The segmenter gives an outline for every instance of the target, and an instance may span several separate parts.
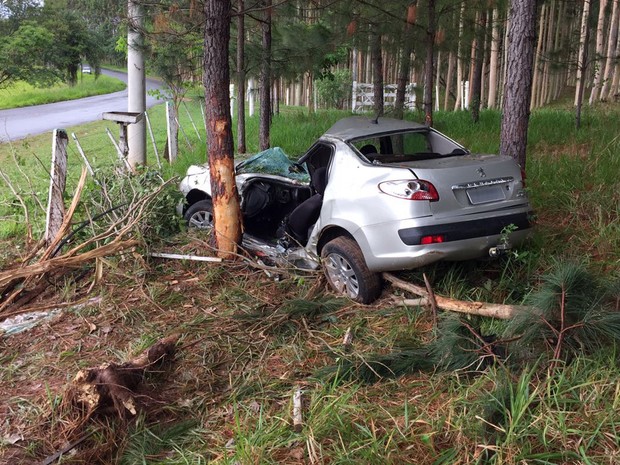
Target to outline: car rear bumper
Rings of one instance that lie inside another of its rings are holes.
[[[421,244],[421,239],[426,236],[441,236],[444,242],[450,242],[501,234],[506,231],[513,230],[525,230],[530,228],[530,211],[516,214],[455,223],[407,228],[399,230],[398,234],[400,238],[405,245],[412,246]]]
[[[516,246],[523,242],[531,234],[530,211],[525,211],[507,215],[441,224],[430,224],[414,225],[418,220],[408,220],[387,224],[375,225],[360,229],[353,234],[363,253],[370,270],[376,272],[409,269],[420,267],[442,260],[451,260],[456,261],[487,257],[489,256],[489,250],[501,244],[508,243],[509,246]],[[442,243],[420,244],[422,236],[438,236],[445,236]],[[517,226],[516,231],[511,225]]]

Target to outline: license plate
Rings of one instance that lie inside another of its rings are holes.
[[[475,205],[505,200],[505,193],[503,187],[499,185],[493,185],[489,186],[484,186],[467,190],[467,195],[471,204]]]

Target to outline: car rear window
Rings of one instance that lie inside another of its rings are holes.
[[[442,157],[464,155],[467,151],[450,139],[435,131],[427,130],[418,130],[406,132],[396,133],[375,137],[358,139],[350,142],[365,161],[372,163],[399,163],[405,161],[412,161],[433,159]]]

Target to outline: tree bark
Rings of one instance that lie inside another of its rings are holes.
[[[620,31],[619,33],[614,56],[615,56],[617,61],[613,73],[613,77],[609,97],[614,99],[614,101],[618,101],[618,97],[620,94],[620,86],[619,88],[620,82]]]
[[[575,125],[578,130],[581,124],[581,113],[583,101],[583,97],[585,90],[585,75],[587,67],[588,53],[588,48],[590,33],[588,25],[590,10],[590,0],[585,0],[584,2],[581,31],[579,56],[579,60],[577,66],[577,80],[575,104],[576,106]]]
[[[584,0],[582,15],[580,38],[580,43],[577,66],[576,73],[576,81],[575,106],[580,108],[583,95],[583,90],[584,76],[587,65],[587,57],[589,37],[589,29],[588,25],[589,19],[591,0]]]
[[[229,83],[230,79],[229,62],[229,51],[231,8],[231,0],[207,0],[204,4],[205,24],[204,35],[204,69],[203,80],[205,91],[207,145],[214,215],[214,235],[215,245],[221,258],[228,258],[234,255],[241,236],[241,226],[239,200],[235,182],[232,127],[230,108]]]
[[[543,52],[544,33],[545,23],[544,19],[545,19],[547,9],[547,5],[543,4],[541,10],[538,31],[538,40],[536,48],[536,53],[534,59],[534,66],[532,82],[532,92],[530,104],[530,109],[535,109],[538,105],[538,99],[540,91],[540,83],[541,65],[540,63]]]
[[[404,115],[404,105],[407,85],[409,80],[409,74],[411,63],[411,54],[413,50],[413,41],[411,35],[411,27],[415,22],[416,10],[416,5],[410,5],[408,9],[407,19],[404,27],[403,36],[403,45],[400,50],[401,56],[398,64],[399,66],[394,112],[394,118],[402,119]]]
[[[593,84],[589,100],[589,105],[592,105],[598,98],[598,94],[601,86],[602,66],[604,66],[604,28],[606,16],[605,11],[607,3],[607,0],[600,0],[599,11],[597,26],[596,45],[595,68],[595,72]]]
[[[497,83],[497,77],[500,39],[499,30],[499,9],[494,7],[492,17],[492,29],[491,50],[489,70],[489,85],[487,105],[491,109],[496,107]]]
[[[383,62],[381,50],[381,35],[376,30],[376,26],[371,24],[371,47],[372,69],[373,94],[374,100],[374,116],[377,117],[382,116],[384,112],[384,94],[383,71]]]
[[[612,15],[609,31],[605,67],[603,77],[603,82],[600,94],[600,100],[607,100],[612,81],[612,76],[614,65],[614,59],[619,58],[615,55],[616,49],[616,44],[618,39],[620,16],[620,0],[613,0]]]
[[[259,124],[259,142],[260,150],[267,150],[270,146],[271,97],[270,93],[271,87],[271,7],[272,3],[271,0],[263,0],[264,12],[263,22],[261,27],[262,33],[262,53],[261,68],[259,80],[260,113]]]
[[[471,111],[473,122],[477,123],[479,120],[479,115],[481,103],[482,83],[483,53],[483,46],[486,27],[486,11],[483,11],[477,16],[478,20],[475,26],[475,38],[473,68],[471,87]]]
[[[513,157],[524,171],[526,162],[527,133],[529,121],[532,78],[532,71],[536,33],[536,0],[513,0],[511,6],[511,19],[508,43],[509,47],[507,53],[507,76],[504,89],[505,96],[504,101],[501,128],[500,153]]]
[[[237,0],[237,15],[237,54],[236,58],[237,68],[237,149],[238,153],[242,154],[246,153],[245,115],[245,79],[246,75],[245,70],[245,31],[244,0]]]
[[[457,48],[457,84],[456,101],[454,106],[454,110],[462,109],[463,91],[463,67],[462,63],[463,37],[464,18],[465,8],[465,3],[463,2],[461,6],[459,20],[459,36]]]
[[[425,124],[431,128],[433,125],[433,107],[434,63],[434,46],[436,26],[436,9],[435,0],[428,0],[428,25],[426,33],[426,51],[425,74],[424,93],[423,102],[425,117]]]

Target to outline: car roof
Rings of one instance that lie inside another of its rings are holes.
[[[324,136],[335,138],[346,142],[354,139],[363,138],[367,138],[384,134],[402,131],[420,129],[426,129],[427,127],[418,123],[397,119],[380,117],[375,120],[368,117],[358,116],[354,116],[339,120],[329,129],[325,132]]]

